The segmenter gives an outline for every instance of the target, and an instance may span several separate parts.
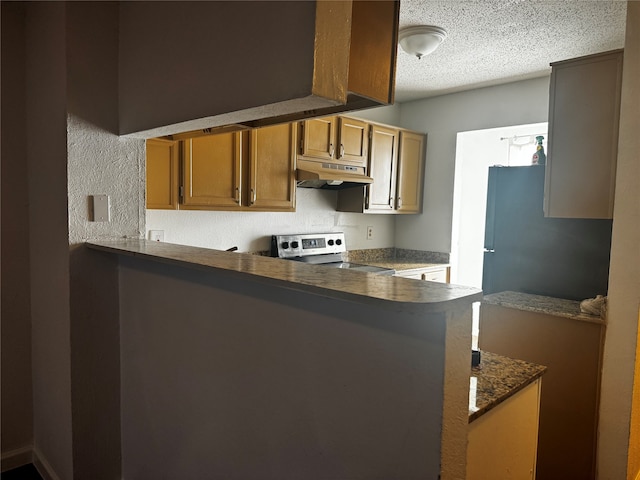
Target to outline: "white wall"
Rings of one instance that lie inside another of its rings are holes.
[[[164,230],[165,242],[225,250],[236,245],[241,252],[267,251],[270,247],[270,236],[274,234],[331,232],[344,231],[349,249],[381,248],[394,246],[394,215],[368,215],[336,212],[337,192],[314,189],[298,188],[296,212],[248,212],[147,210],[146,230]],[[366,226],[374,226],[374,239],[366,240]]]
[[[638,195],[640,189],[640,92],[638,88],[640,75],[640,2],[627,2],[627,29],[625,45],[617,169],[609,285],[608,321],[604,352],[599,430],[598,475],[599,480],[613,480],[630,478],[637,472],[627,472],[627,455],[629,451],[629,440],[638,319],[640,303],[640,201]]]
[[[451,252],[451,244],[456,137],[458,132],[532,123],[544,122],[548,119],[549,77],[534,79],[437,97],[401,104],[401,127],[428,133],[424,190],[423,215],[400,217],[396,219],[396,246],[427,251]]]

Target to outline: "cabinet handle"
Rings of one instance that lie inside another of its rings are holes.
[[[334,155],[334,146],[332,142],[329,147],[329,153],[330,157],[333,157]]]
[[[240,203],[240,192],[239,187],[236,187],[235,190],[235,201],[236,203]]]
[[[342,143],[340,146],[340,154],[339,158],[345,157],[344,156],[344,146]]]
[[[251,188],[251,204],[253,205],[256,201],[256,192],[254,188]]]
[[[397,208],[401,208],[402,204],[401,197],[398,197],[397,200]]]

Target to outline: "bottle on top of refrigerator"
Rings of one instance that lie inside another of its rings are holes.
[[[536,146],[536,150],[532,158],[532,165],[545,165],[546,161],[546,155],[542,143],[545,137],[541,136],[536,136],[537,145]]]

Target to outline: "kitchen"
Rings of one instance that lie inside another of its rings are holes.
[[[43,245],[44,251],[54,254],[49,258],[64,258],[69,257],[69,252],[64,253],[68,248],[68,244],[70,239],[72,244],[87,238],[95,238],[100,235],[100,226],[75,220],[81,218],[85,209],[86,195],[94,194],[98,191],[104,190],[101,183],[102,179],[96,178],[82,178],[87,170],[85,164],[86,151],[92,152],[99,159],[101,159],[97,165],[101,168],[106,168],[107,165],[111,165],[113,149],[105,153],[99,145],[93,146],[86,143],[80,144],[84,150],[80,156],[80,152],[75,153],[73,142],[69,154],[69,163],[72,167],[70,170],[69,188],[70,192],[70,214],[72,218],[70,223],[71,227],[70,231],[67,235],[67,227],[66,214],[65,221],[48,224],[50,215],[49,205],[59,205],[61,192],[46,187],[46,184],[42,183],[43,191],[48,192],[53,196],[46,196],[38,197],[32,194],[32,199],[33,207],[36,212],[41,212],[41,217],[42,225],[50,225],[51,239],[58,240]],[[456,102],[460,102],[460,118],[466,121],[469,116],[465,115],[470,101],[479,109],[485,108],[483,112],[489,111],[493,108],[496,108],[496,101],[492,102],[491,96],[495,94],[494,100],[499,100],[500,105],[504,105],[505,100],[505,95],[521,102],[523,98],[528,98],[527,95],[531,88],[535,90],[537,84],[537,91],[542,92],[541,105],[536,105],[532,102],[534,105],[529,105],[531,108],[524,112],[524,117],[535,116],[529,112],[538,110],[541,115],[546,115],[546,102],[544,98],[546,87],[542,81],[537,82],[534,80],[525,82],[521,85],[510,85],[497,89],[491,88],[484,92],[471,92],[452,98],[453,102],[448,105],[442,105],[445,100],[441,98],[419,102],[433,109],[439,105],[444,109],[450,110],[455,108]],[[111,141],[108,134],[103,133],[94,125],[101,125],[103,129],[110,123],[105,120],[104,112],[108,111],[108,107],[103,103],[99,103],[105,110],[96,109],[96,107],[91,108],[87,106],[97,101],[88,93],[81,89],[79,90],[73,90],[74,94],[73,98],[75,103],[74,112],[79,114],[77,118],[70,118],[71,130],[71,138],[82,140],[82,136],[89,132],[93,140],[97,140],[96,144],[104,140]],[[47,336],[49,331],[45,326],[49,324],[44,321],[39,310],[33,313],[37,315],[34,325],[34,331],[38,334],[36,337],[34,347],[37,354],[34,358],[34,371],[38,372],[45,368],[41,363],[44,353],[44,358],[50,360],[49,365],[59,365],[62,369],[58,375],[62,377],[58,385],[65,385],[65,380],[64,365],[69,365],[68,354],[69,350],[67,349],[67,357],[64,356],[65,349],[61,351],[58,349],[51,351],[46,348],[46,343],[41,343],[46,340],[39,335]],[[38,396],[35,397],[34,404],[35,410],[40,413],[38,417],[38,443],[44,447],[48,446],[40,437],[48,428],[53,427],[62,421],[62,427],[53,430],[56,431],[70,431],[70,428],[63,428],[65,419],[69,420],[68,427],[71,423],[65,400],[56,395],[60,402],[52,405],[43,406],[42,398]],[[138,213],[141,209],[140,204],[133,206],[133,214],[127,218],[128,226],[124,226],[119,219],[114,218],[111,227],[123,235],[136,236],[139,232],[144,231],[144,220],[141,221]],[[428,131],[430,136],[430,148],[432,144],[438,153],[450,143],[447,139],[451,136],[445,132],[443,138],[445,146],[437,140],[439,133],[443,131],[442,122],[442,118],[433,118],[434,125],[424,129],[421,124],[419,130]],[[46,270],[50,267],[54,267],[49,271],[60,272],[60,266],[54,263],[52,264],[51,260],[45,257],[40,257],[39,249],[35,247],[32,259],[35,271],[31,274],[36,278],[40,275],[44,275],[46,272],[40,272],[40,268]],[[401,225],[396,229],[403,234],[396,235],[395,242],[396,246],[411,248],[404,239],[405,235],[409,235],[414,230],[419,232],[424,231],[424,226],[419,225],[415,226],[409,225],[405,225],[406,219],[400,218],[395,221]],[[56,461],[56,466],[62,465],[61,471],[65,471],[64,465],[68,465],[68,456],[70,447],[68,442],[62,440],[52,454],[49,446],[47,449],[48,454]],[[446,228],[438,230],[429,242],[425,249],[435,251],[447,251],[446,239],[447,235]],[[58,158],[64,158],[63,164],[66,173],[67,154],[59,152],[64,148],[66,151],[66,139],[63,146],[60,145],[60,140],[53,133],[49,133],[48,128],[41,128],[36,130],[53,141],[48,143],[48,147],[55,146],[59,149],[53,151],[58,153]],[[117,200],[128,197],[132,192],[140,191],[140,186],[139,177],[134,168],[131,178],[138,179],[134,181],[134,187],[127,191],[121,190],[113,197],[114,205],[121,205]],[[436,188],[432,189],[428,189],[427,197],[431,200],[439,201],[447,196],[445,191],[443,198],[438,194],[447,182],[439,182],[433,174],[432,177]],[[43,173],[49,172],[54,174],[41,179],[42,182],[51,178],[59,178],[59,173],[60,163],[55,163],[49,166],[43,162],[35,164],[43,168]],[[529,118],[521,119],[512,119],[519,114],[512,112],[506,105],[504,107],[505,115],[511,124],[531,121]],[[439,218],[440,212],[429,209],[425,211],[424,217],[428,217],[426,221],[428,226],[435,219]],[[39,296],[36,297],[36,305],[46,305],[55,306],[55,302]],[[402,116],[410,115],[414,109],[417,116],[419,105],[410,105],[403,109]],[[77,58],[72,56],[68,67],[72,73],[81,67],[74,62],[78,62]],[[54,331],[53,339],[61,335],[63,336],[58,344],[65,345],[64,334],[64,327],[61,331],[59,328]],[[85,38],[81,35],[86,35],[85,27],[80,28],[77,24],[71,23],[77,27],[73,31],[75,35],[79,35],[79,38]],[[73,15],[81,14],[83,6],[79,5],[69,7]],[[116,151],[121,148],[124,149],[126,143],[130,141],[126,139],[120,139],[116,142]],[[59,188],[63,183],[64,197],[64,203],[66,206],[67,187],[66,182],[61,182],[58,180],[56,184]],[[450,166],[442,166],[434,165],[435,173],[440,169],[444,169],[445,178],[447,178]],[[234,245],[237,240],[237,236],[233,238],[229,238],[230,242],[223,241],[221,246],[228,247]],[[69,320],[57,319],[62,323],[57,323],[58,327],[66,325],[67,333],[70,329]],[[103,78],[94,78],[92,82],[104,82],[108,84],[109,77],[108,75]],[[400,112],[397,107],[390,107],[388,110],[394,115],[400,116]],[[51,158],[52,152],[50,147],[42,158]],[[632,163],[621,165],[628,165],[623,168],[634,168],[634,160],[628,160]],[[104,338],[111,338],[108,334],[96,344],[102,345],[106,342]],[[620,465],[618,455],[614,454],[610,457],[616,459],[615,465]],[[50,6],[51,11],[55,19],[56,11],[56,6]],[[100,65],[96,65],[97,71],[103,71],[105,67]],[[131,161],[122,167],[126,170],[131,167]],[[38,379],[38,375],[36,373],[36,384],[45,387]],[[37,190],[38,183],[30,185],[30,188]],[[74,322],[74,332],[77,334],[78,325]],[[59,315],[63,315],[64,307],[59,310],[55,309],[54,311],[60,311]],[[94,334],[97,336],[110,332],[101,332],[99,331]],[[93,338],[91,332],[84,332],[89,338]],[[30,152],[30,158],[38,153],[37,149],[35,152]],[[361,236],[363,245],[367,245],[366,239]],[[85,58],[84,61],[88,61],[92,66],[96,63]],[[69,41],[72,47],[80,44]],[[451,130],[453,136],[455,131],[459,131],[458,127]],[[112,57],[106,56],[102,56],[101,61]],[[88,120],[93,126],[83,125]],[[83,392],[76,392],[77,384],[74,388],[74,395]],[[111,91],[103,85],[102,91]],[[35,246],[40,244],[38,240],[34,238]],[[74,369],[74,375],[83,374]],[[618,433],[615,430],[609,433],[615,436]],[[55,108],[55,104],[46,103],[52,108]],[[626,176],[627,181],[631,181],[632,176]],[[50,78],[51,71],[43,78]],[[67,289],[60,287],[62,292],[68,290],[68,282]],[[424,200],[427,204],[434,205],[428,200]],[[118,173],[117,178],[122,179],[122,175]],[[81,446],[74,445],[74,451]],[[384,235],[384,230],[376,230],[383,233],[377,233]],[[65,389],[63,389],[60,395],[64,396]],[[82,98],[90,104],[82,103]],[[78,307],[79,303],[74,303],[74,308]],[[52,82],[52,85],[61,85],[58,83]],[[52,244],[57,248],[52,251]],[[424,111],[419,114],[424,117]],[[631,148],[626,154],[631,154]],[[82,465],[81,460],[78,460],[79,465]],[[76,463],[75,468],[81,468]],[[49,44],[52,49],[54,44]],[[59,117],[54,117],[59,119],[58,120],[60,126],[60,121]],[[387,121],[384,123],[396,123]],[[99,268],[96,265],[91,268]],[[92,343],[95,346],[97,340]],[[62,274],[63,280],[66,276]],[[74,80],[77,77],[71,76]],[[46,35],[43,31],[41,35]],[[56,54],[60,54],[58,49]],[[63,118],[62,123],[66,123]],[[485,125],[480,125],[477,127],[482,127]],[[76,136],[76,132],[81,135]],[[118,168],[115,166],[108,168]],[[620,205],[620,200],[616,205]],[[614,243],[614,253],[616,247]],[[40,291],[36,289],[36,294]],[[628,334],[623,336],[628,338]],[[40,388],[36,392],[41,392]],[[72,14],[71,19],[75,18]],[[107,102],[106,98],[102,101]],[[538,116],[537,119],[544,117]],[[50,171],[51,167],[55,170]],[[37,235],[34,231],[33,236]],[[80,434],[78,431],[73,433]],[[107,120],[110,120],[107,114]],[[5,125],[3,121],[3,130]],[[488,93],[488,97],[484,96]],[[463,107],[466,103],[467,107]],[[87,180],[90,184],[86,184]],[[66,243],[66,247],[62,246]],[[102,328],[106,329],[106,325]],[[101,346],[98,350],[102,350]],[[485,123],[477,120],[480,123]],[[613,257],[615,259],[615,253]]]

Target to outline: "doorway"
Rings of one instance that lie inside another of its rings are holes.
[[[544,136],[543,146],[546,150],[548,122],[464,132],[457,133],[456,148],[452,232],[451,277],[452,283],[482,288],[482,276],[488,172],[489,167],[494,165],[511,166],[531,165],[531,160],[536,148],[536,136]],[[475,340],[478,334],[478,313],[479,305],[473,305],[473,335]]]

